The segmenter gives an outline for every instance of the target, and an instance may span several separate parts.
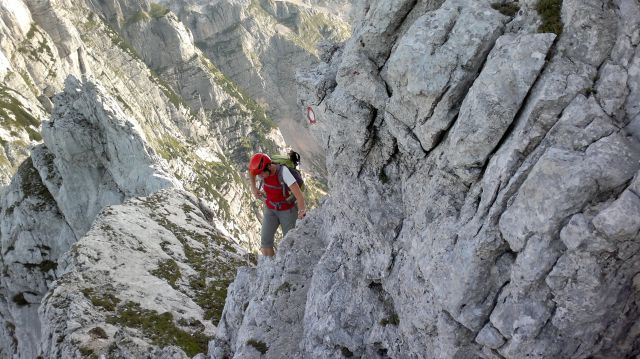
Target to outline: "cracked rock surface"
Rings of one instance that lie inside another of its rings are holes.
[[[302,358],[631,358],[640,351],[640,289],[637,274],[640,270],[640,147],[639,124],[640,4],[633,0],[563,0],[560,14],[564,25],[561,34],[536,33],[540,20],[533,1],[520,1],[521,10],[513,16],[502,15],[486,1],[464,0],[370,1],[357,3],[353,37],[341,48],[327,48],[321,64],[298,77],[301,103],[314,107],[318,123],[311,129],[326,149],[331,197],[283,240],[275,260],[261,262],[255,271],[243,271],[230,288],[222,319],[224,325],[210,345],[211,358]]]

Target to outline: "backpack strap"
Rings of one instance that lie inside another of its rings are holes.
[[[289,186],[284,182],[283,175],[283,170],[282,168],[286,165],[278,165],[278,168],[277,173],[279,182],[282,187],[283,195],[284,199],[285,197],[285,202],[292,203],[296,201],[295,197],[291,191],[289,190]],[[288,197],[287,193],[289,193]]]
[[[283,165],[278,165],[277,173],[278,179],[279,182],[282,188],[283,197],[285,198],[287,197],[286,193],[287,191],[287,187],[285,183],[284,182],[282,170]]]

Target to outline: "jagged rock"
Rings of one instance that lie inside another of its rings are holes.
[[[61,260],[65,265],[64,273],[43,300],[39,313],[42,323],[42,356],[47,357],[71,357],[92,355],[119,358],[187,358],[206,351],[208,337],[212,335],[220,315],[227,286],[235,274],[237,266],[249,264],[243,257],[244,251],[238,244],[211,225],[199,208],[198,199],[181,190],[164,190],[147,197],[136,197],[120,205],[107,207],[101,213],[90,230]]]
[[[246,248],[255,247],[258,223],[255,213],[257,208],[233,164],[244,164],[247,151],[258,148],[275,152],[282,142],[280,134],[269,122],[258,104],[240,92],[195,46],[188,30],[164,7],[144,1],[118,0],[97,2],[80,0],[58,1],[18,0],[0,3],[0,76],[4,82],[0,90],[0,147],[0,183],[7,183],[19,165],[23,164],[10,186],[2,189],[0,232],[2,275],[0,307],[0,356],[32,358],[41,352],[41,324],[36,312],[41,299],[67,266],[59,259],[92,225],[97,214],[106,206],[117,204],[133,196],[148,195],[162,188],[182,186],[202,197],[198,202],[199,208],[223,236],[240,240]],[[140,357],[147,344],[139,337],[132,345],[119,347],[121,356]],[[110,334],[126,343],[126,334],[120,330],[114,333],[94,328],[87,329],[94,340]],[[150,356],[182,355],[179,350],[157,347]],[[51,112],[51,119],[44,122],[44,144],[29,148],[42,140],[38,129]],[[68,75],[93,79],[89,82],[78,82]],[[72,348],[68,355],[82,354],[83,348]],[[50,102],[54,95],[63,89],[66,78],[67,89]]]
[[[314,221],[305,220],[287,235],[281,246],[294,249],[290,255],[279,256],[274,260],[270,258],[261,258],[257,268],[239,270],[238,275],[229,288],[224,312],[214,341],[209,343],[209,354],[211,358],[221,359],[234,355],[249,358],[260,358],[262,353],[274,358],[293,357],[299,350],[298,346],[304,330],[302,318],[305,314],[305,301],[310,285],[307,280],[324,251],[326,244],[317,234],[325,230],[323,220],[317,216]],[[283,336],[279,333],[265,330],[268,327],[276,328],[287,327],[291,329],[290,336]],[[288,308],[280,315],[263,315],[276,308]],[[262,297],[262,302],[251,301],[257,297]]]
[[[34,148],[30,157],[23,164],[2,198],[2,219],[0,227],[0,237],[3,250],[1,260],[3,266],[1,291],[4,297],[11,299],[2,310],[3,327],[13,328],[1,347],[14,349],[19,356],[34,357],[39,353],[40,325],[36,312],[42,298],[63,269],[60,259],[79,238],[86,233],[99,211],[107,205],[120,203],[126,198],[149,194],[164,187],[180,187],[180,183],[166,173],[148,151],[149,147],[140,135],[140,125],[125,115],[115,101],[104,94],[104,90],[90,82],[82,83],[71,77],[67,83],[66,92],[58,96],[56,111],[43,132],[45,143]]]
[[[181,184],[159,165],[157,159],[152,156],[153,151],[141,136],[143,131],[135,120],[126,116],[114,99],[104,95],[105,91],[89,81],[81,83],[70,77],[66,84],[65,92],[56,98],[56,107],[50,121],[44,123],[42,133],[49,150],[53,156],[53,163],[43,164],[42,177],[47,179],[45,183],[56,201],[60,209],[78,237],[86,233],[98,212],[104,207],[108,205],[121,203],[125,198],[148,195],[161,189],[173,187],[180,188]],[[49,181],[50,176],[54,176],[53,172],[57,172],[58,181]]]
[[[639,343],[637,226],[640,139],[637,135],[637,50],[640,6],[636,1],[618,0],[614,2],[563,0],[561,14],[564,27],[559,36],[534,33],[542,19],[535,14],[535,1],[524,1],[522,11],[513,17],[503,16],[484,1],[449,1],[441,2],[360,2],[354,13],[358,15],[352,40],[317,68],[301,75],[301,104],[315,106],[318,123],[316,131],[327,149],[331,199],[305,220],[306,226],[286,237],[272,266],[263,262],[257,269],[264,290],[250,289],[249,308],[265,308],[260,312],[247,311],[239,318],[238,304],[247,301],[246,290],[227,300],[229,327],[236,333],[252,332],[263,345],[264,357],[278,357],[281,342],[292,348],[291,357],[442,358],[602,358],[635,356]],[[309,222],[323,223],[306,236],[324,244],[314,268],[301,273],[310,287],[296,300],[304,303],[303,325],[277,325],[290,314],[288,297],[274,290],[291,267],[286,264],[309,254],[298,245],[300,232],[310,228]],[[211,343],[210,353],[222,348],[235,357],[258,356],[240,336],[224,334]],[[376,91],[382,80],[388,86],[388,98]],[[283,338],[300,338],[297,345]]]
[[[242,90],[266,108],[267,112],[275,119],[288,145],[301,152],[309,170],[323,174],[323,152],[304,124],[305,120],[296,103],[295,69],[310,65],[317,57],[316,46],[322,41],[341,42],[349,35],[349,25],[335,15],[336,9],[323,9],[314,4],[310,6],[297,1],[279,0],[227,0],[210,3],[188,0],[176,2],[165,1],[178,15],[181,20],[192,32],[196,42],[221,70],[227,76],[238,84]],[[348,1],[335,1],[349,7]]]
[[[150,147],[168,162],[171,174],[180,177],[186,188],[207,200],[218,216],[228,218],[226,226],[234,236],[242,238],[248,248],[255,246],[258,223],[254,213],[241,210],[247,207],[255,208],[241,178],[230,174],[224,181],[211,181],[208,177],[212,171],[226,172],[233,166],[244,165],[247,153],[256,142],[264,151],[275,152],[283,145],[281,134],[266,121],[258,105],[238,92],[236,87],[196,48],[186,28],[163,6],[146,2],[119,0],[96,2],[73,0],[65,2],[18,0],[5,5],[7,12],[3,12],[0,47],[12,67],[2,77],[9,90],[20,93],[22,97],[12,96],[22,103],[22,108],[33,117],[34,125],[0,126],[1,144],[0,167],[8,169],[0,175],[5,183],[28,153],[28,145],[40,140],[38,126],[52,108],[50,98],[62,89],[64,80],[71,74],[79,78],[83,74],[89,75],[116,99],[122,110],[138,122]],[[165,45],[165,51],[157,52],[158,45]],[[172,55],[172,59],[160,57],[165,54]]]
[[[2,251],[2,286],[1,290],[3,301],[0,309],[3,335],[0,347],[7,353],[19,353],[24,357],[36,357],[38,353],[37,345],[40,339],[37,311],[40,301],[53,281],[57,279],[56,270],[59,258],[65,253],[76,240],[75,234],[60,212],[55,201],[43,183],[30,157],[20,167],[2,198],[2,220],[0,228]],[[35,155],[41,151],[34,150]]]
[[[103,87],[90,81],[79,81],[71,77],[67,81],[65,92],[55,96],[56,105],[52,118],[44,123],[43,135],[45,144],[34,148],[3,195],[1,206],[0,236],[2,248],[2,284],[0,291],[4,299],[0,310],[3,335],[1,348],[20,357],[36,357],[44,349],[47,357],[72,356],[93,348],[96,334],[89,331],[97,329],[99,336],[112,335],[133,346],[117,349],[122,357],[140,357],[150,343],[141,338],[132,341],[114,325],[109,330],[88,328],[83,332],[90,342],[84,347],[56,348],[56,341],[50,342],[54,347],[41,348],[41,339],[49,341],[48,334],[56,331],[42,324],[37,312],[43,297],[70,265],[77,265],[67,252],[78,239],[85,235],[102,209],[136,196],[147,196],[164,188],[182,188],[181,183],[168,173],[165,162],[161,161],[147,141],[144,125],[124,113],[117,101],[108,95]],[[180,289],[197,304],[191,304],[192,311],[207,311],[199,317],[210,319],[225,299],[219,291],[225,289],[227,285],[201,278],[206,275],[228,281],[236,270],[231,267],[224,273],[211,272],[228,256],[225,251],[237,252],[237,242],[231,239],[225,224],[207,204],[183,193],[182,197],[188,198],[191,204],[172,203],[182,211],[192,211],[189,206],[196,206],[200,222],[205,221],[216,228],[189,234],[185,227],[191,222],[175,224],[153,216],[165,214],[161,211],[150,215],[179,237],[183,235],[200,236],[200,247],[189,244],[185,260],[201,262],[190,264],[192,274],[186,274],[185,281],[191,283]],[[97,234],[97,238],[121,239],[147,235],[142,231],[132,231]],[[83,312],[63,313],[54,310],[46,320],[53,322],[75,316],[82,316]],[[204,300],[202,290],[220,294],[217,299]],[[60,339],[79,329],[75,324],[66,328]],[[215,237],[219,243],[210,245],[203,235]],[[206,351],[206,338],[200,336],[200,351]],[[171,350],[159,348],[155,356],[167,355]],[[138,225],[144,227],[147,217],[139,219]],[[113,246],[114,254],[122,243]],[[211,336],[212,324],[205,335]],[[128,281],[126,276],[118,274],[120,279]],[[75,278],[72,283],[87,281]],[[72,323],[84,321],[74,317]],[[117,221],[125,221],[125,217],[117,217]],[[158,194],[155,200],[165,199]],[[198,156],[207,157],[205,151]],[[144,250],[140,245],[135,250]],[[76,298],[77,293],[68,295]],[[240,258],[243,264],[249,263]]]

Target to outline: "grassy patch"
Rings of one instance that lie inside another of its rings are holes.
[[[323,12],[311,13],[303,10],[286,18],[276,17],[271,14],[263,8],[259,0],[252,0],[248,10],[253,16],[273,25],[278,24],[285,26],[292,31],[285,34],[285,37],[299,47],[312,54],[317,54],[317,45],[321,40],[326,39],[335,42],[341,42],[347,39],[351,34],[351,27],[345,22],[339,20]]]
[[[124,26],[128,26],[145,20],[149,19],[149,16],[143,11],[138,11],[137,13],[127,19]]]
[[[42,181],[38,172],[33,166],[31,157],[29,157],[18,167],[17,175],[21,177],[21,189],[24,195],[35,200],[30,202],[30,208],[39,212],[44,211],[54,206],[56,202]]]
[[[536,5],[536,10],[541,17],[542,23],[538,29],[539,32],[544,33],[554,33],[559,36],[563,30],[563,25],[561,17],[562,0],[539,0]]]
[[[7,87],[0,85],[0,124],[5,128],[16,130],[23,130],[27,131],[31,139],[38,140],[38,141],[42,139],[40,135],[34,128],[40,128],[40,121],[24,108],[21,102],[16,97],[17,93]]]
[[[391,325],[396,326],[398,326],[400,322],[399,317],[396,313],[393,313],[390,317],[386,318],[384,318],[380,321],[380,325],[383,326]]]
[[[173,234],[182,244],[187,263],[197,274],[189,278],[189,286],[193,292],[193,299],[204,311],[204,318],[217,324],[221,316],[227,293],[227,288],[234,278],[238,267],[248,264],[242,260],[226,254],[231,252],[235,252],[235,248],[228,243],[225,238],[210,232],[203,233],[191,231],[157,215],[153,219]],[[192,241],[202,243],[203,247],[191,245]],[[148,203],[150,207],[155,203]]]
[[[291,289],[291,284],[288,282],[284,282],[276,289],[275,294],[276,295],[277,295],[281,292],[289,292]]]
[[[166,16],[170,11],[169,9],[162,5],[157,3],[150,3],[150,7],[149,14],[152,18],[160,18]]]
[[[257,350],[262,354],[265,354],[268,350],[269,349],[267,345],[264,342],[252,339],[251,339],[247,341],[246,344],[253,347]]]
[[[174,160],[179,160],[191,167],[196,177],[188,181],[184,181],[186,189],[199,197],[218,203],[216,215],[225,220],[231,220],[231,207],[224,195],[233,183],[242,184],[243,182],[236,169],[226,162],[211,162],[205,161],[194,155],[193,148],[174,137],[166,136],[157,141],[154,147],[159,156],[169,161]],[[236,249],[230,248],[231,252]]]
[[[177,288],[176,285],[177,280],[181,278],[181,273],[179,268],[175,260],[171,259],[166,260],[162,261],[158,264],[158,268],[149,272],[159,278],[165,279],[173,288]]]
[[[263,108],[249,96],[244,93],[235,83],[228,78],[212,63],[207,59],[203,57],[199,58],[213,76],[217,84],[221,86],[225,91],[233,97],[250,112],[254,118],[264,131],[267,132],[272,129],[276,128],[275,122],[271,118],[267,116]]]
[[[178,108],[182,107],[189,108],[183,98],[176,93],[169,84],[165,81],[154,71],[150,69],[151,79],[158,87],[175,107]]]
[[[194,356],[199,353],[203,353],[207,352],[208,342],[210,338],[200,331],[189,333],[179,328],[175,325],[173,315],[169,312],[161,313],[151,310],[144,309],[137,303],[128,302],[118,307],[117,314],[107,317],[107,323],[115,325],[120,325],[141,330],[151,340],[154,345],[161,346],[175,345],[183,349],[189,357]]]
[[[275,123],[258,103],[245,93],[232,81],[225,76],[216,66],[207,59],[203,57],[198,57],[207,68],[217,84],[221,86],[224,90],[236,100],[240,106],[237,106],[224,113],[214,113],[215,116],[219,117],[243,115],[248,115],[252,118],[250,125],[252,129],[251,134],[243,139],[239,139],[239,150],[234,152],[230,157],[242,162],[248,159],[249,153],[258,148],[263,152],[274,153],[278,147],[272,140],[268,138],[268,133],[277,127]]]
[[[43,32],[40,29],[36,24],[32,24],[30,29],[27,34],[27,40],[20,44],[18,48],[19,52],[26,54],[29,59],[43,63],[48,63],[54,61],[54,57],[53,52],[49,46]],[[39,40],[34,47],[33,41],[36,37],[37,34]],[[44,59],[40,58],[44,55],[48,55],[48,59]]]
[[[502,14],[509,17],[513,17],[517,14],[520,9],[520,8],[519,4],[515,3],[507,3],[503,4],[499,3],[492,3],[492,8],[498,11]]]
[[[86,288],[82,290],[83,295],[89,299],[94,306],[102,308],[110,312],[115,312],[116,308],[120,301],[114,294],[108,292],[102,293],[98,293],[92,288]]]
[[[103,328],[99,327],[95,327],[90,330],[89,329],[89,334],[94,337],[97,338],[103,339],[107,339],[109,338],[106,332]]]
[[[97,358],[97,357],[94,352],[91,348],[84,347],[80,347],[79,349],[80,355],[81,353],[82,358]]]
[[[133,58],[142,62],[142,60],[135,49],[110,25],[103,22],[104,26],[105,26],[104,30],[103,30],[110,39],[113,45],[117,46],[124,52]],[[98,23],[95,27],[101,27]]]

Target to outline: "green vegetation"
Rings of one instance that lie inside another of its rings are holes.
[[[210,61],[204,57],[200,57],[200,59],[212,75],[218,85],[219,85],[229,94],[233,97],[244,107],[250,112],[257,125],[257,129],[264,133],[266,133],[276,128],[275,122],[269,117],[267,115],[262,107],[249,96],[244,93],[234,82],[229,79]],[[272,148],[277,148],[274,143]]]
[[[320,202],[322,198],[326,196],[329,190],[327,185],[326,180],[317,178],[307,177],[309,178],[305,178],[305,190],[304,194],[305,198],[305,202],[308,208],[314,208],[318,207]]]
[[[31,140],[38,141],[42,140],[40,133],[34,129],[39,129],[40,125],[40,121],[33,116],[24,108],[22,104],[17,98],[18,93],[4,86],[0,85],[0,123],[5,128],[15,130],[13,133],[19,134],[15,131],[26,131],[28,134]]]
[[[89,330],[89,334],[97,338],[104,339],[108,339],[108,336],[106,332],[103,328],[99,327],[96,327]]]
[[[162,5],[157,3],[150,3],[150,8],[149,15],[154,18],[159,18],[163,17],[169,13],[170,11],[169,9]]]
[[[520,9],[520,5],[512,2],[513,3],[503,3],[505,4],[498,3],[494,3],[490,6],[494,9],[498,11],[504,15],[509,17],[513,17],[517,14]]]
[[[114,294],[106,290],[102,293],[98,293],[92,288],[86,288],[82,290],[83,295],[89,299],[94,306],[102,308],[110,312],[114,312],[120,301]]]
[[[128,302],[118,307],[116,314],[107,317],[107,323],[115,325],[120,325],[141,330],[151,340],[154,345],[162,346],[175,345],[183,349],[189,357],[195,356],[196,354],[206,352],[208,344],[209,338],[200,331],[189,333],[177,327],[174,323],[173,315],[169,312],[161,313],[151,310],[141,308],[140,304],[132,302]]]
[[[150,69],[150,78],[158,87],[175,107],[178,108],[183,107],[188,108],[188,107],[183,98],[176,93],[169,84],[165,81],[154,71]]]
[[[18,69],[17,73],[21,76],[23,80],[28,86],[30,90],[35,96],[39,96],[39,91],[37,87],[26,70],[22,69]]]
[[[289,292],[291,289],[291,284],[288,282],[284,282],[276,289],[275,294],[276,295],[277,295],[282,292]]]
[[[146,12],[142,11],[138,11],[137,13],[127,19],[125,23],[125,26],[129,26],[135,23],[150,19],[149,18],[149,16]]]
[[[53,52],[47,43],[47,39],[44,34],[34,22],[27,34],[27,39],[20,44],[18,48],[18,51],[25,54],[32,60],[33,60],[45,63],[41,58],[41,55],[45,54],[48,55],[48,62],[54,62],[54,57]],[[38,35],[37,47],[34,47],[32,42],[36,37]]]
[[[83,358],[88,358],[92,359],[95,358],[97,359],[97,357],[93,350],[91,348],[81,347],[80,346],[79,351],[80,353]]]
[[[174,289],[178,289],[176,285],[177,280],[181,278],[181,273],[179,268],[175,260],[171,259],[166,260],[162,261],[158,264],[158,268],[149,272],[154,276],[165,279]]]
[[[90,18],[90,20],[86,26],[89,27],[95,26],[94,30],[95,29],[101,28],[100,23],[104,26],[101,30],[109,37],[113,45],[117,46],[124,52],[133,58],[142,61],[136,50],[109,24],[104,22],[97,23]]]
[[[226,297],[228,285],[233,281],[237,268],[247,264],[241,259],[226,255],[222,255],[222,249],[229,253],[236,253],[235,248],[228,243],[226,239],[214,233],[208,232],[203,233],[189,230],[174,223],[159,215],[154,215],[153,219],[167,230],[173,233],[183,246],[183,250],[188,264],[197,274],[189,279],[189,286],[193,292],[194,301],[204,310],[204,318],[211,321],[217,325],[221,315]],[[150,209],[159,209],[157,201],[162,200],[155,197],[148,197],[145,203]],[[198,241],[203,246],[194,246],[191,241]],[[167,244],[160,244],[163,249],[167,248]]]
[[[317,44],[322,40],[326,38],[338,42],[346,40],[351,35],[351,29],[346,23],[336,20],[325,13],[321,12],[314,14],[300,13],[300,23],[296,35],[291,38],[304,49],[313,54],[317,54]]]
[[[9,173],[8,169],[13,167],[11,163],[5,154],[3,148],[0,148],[0,169],[1,167],[3,171],[8,171],[5,173]],[[0,140],[0,146],[4,145],[2,144],[3,140],[1,138]]]
[[[205,161],[194,155],[193,150],[188,144],[182,142],[175,137],[165,136],[157,141],[154,147],[159,155],[168,161],[175,160],[179,160],[190,166],[195,175],[195,179],[190,181],[185,181],[185,188],[198,196],[217,203],[219,208],[216,213],[219,217],[227,220],[231,220],[231,209],[227,200],[224,196],[224,193],[232,183],[243,183],[235,168],[225,162],[213,162]]]
[[[560,36],[563,30],[563,25],[561,17],[562,0],[539,0],[536,5],[536,10],[542,19],[542,23],[538,29],[539,32],[544,33],[550,32]]]
[[[398,326],[400,322],[399,317],[396,313],[393,313],[390,317],[386,318],[384,318],[380,321],[380,325],[383,326],[391,325],[396,326]]]
[[[43,183],[37,170],[33,166],[31,157],[29,157],[18,167],[17,176],[21,176],[21,190],[25,196],[27,196],[34,200],[28,205],[35,211],[42,211],[46,210],[56,203],[49,191]]]
[[[253,347],[257,350],[262,354],[265,354],[268,350],[269,349],[267,345],[264,342],[252,339],[251,339],[247,341],[246,344]]]
[[[351,28],[346,22],[338,21],[327,14],[322,12],[312,13],[305,11],[301,11],[284,19],[279,19],[275,17],[263,8],[259,0],[252,0],[248,10],[253,16],[274,26],[280,24],[289,28],[291,32],[284,34],[288,39],[301,48],[312,54],[317,54],[317,44],[324,39],[328,39],[337,42],[345,41],[351,34]]]
[[[206,330],[204,324],[195,318],[180,318],[177,322],[179,326],[185,327],[189,327],[198,330],[202,331]]]

